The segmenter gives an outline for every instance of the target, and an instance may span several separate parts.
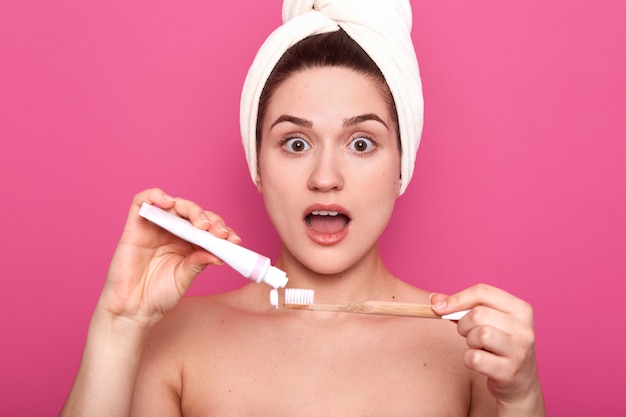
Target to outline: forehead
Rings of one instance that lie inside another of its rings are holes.
[[[348,68],[338,67],[317,67],[299,71],[292,74],[277,87],[272,97],[269,101],[266,115],[271,118],[279,114],[291,114],[295,113],[299,116],[305,116],[310,113],[314,113],[319,117],[351,117],[355,114],[374,113],[387,120],[391,120],[392,111],[389,105],[388,94],[386,87],[373,77],[364,75]]]

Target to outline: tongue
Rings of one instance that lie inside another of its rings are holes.
[[[339,232],[344,229],[347,223],[347,219],[344,215],[330,216],[310,215],[307,219],[307,223],[311,229],[317,232],[330,234]]]

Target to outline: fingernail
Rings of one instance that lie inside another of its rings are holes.
[[[434,304],[433,307],[434,309],[439,310],[443,309],[447,306],[447,302],[445,300],[441,300]]]
[[[209,220],[207,215],[203,212],[200,213],[200,218],[202,222],[207,224],[210,225],[212,225],[211,224],[210,220]]]
[[[229,231],[226,227],[224,223],[220,222],[219,222],[215,225],[218,230],[223,232],[225,233],[229,233]]]
[[[167,194],[164,194],[163,197],[166,200],[173,202],[177,201],[176,200],[175,198]]]
[[[430,294],[429,297],[429,302],[433,303],[432,302],[432,298],[435,294],[434,292]]]

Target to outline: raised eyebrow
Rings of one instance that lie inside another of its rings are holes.
[[[389,131],[389,128],[385,122],[377,115],[373,113],[370,113],[361,115],[344,119],[343,126],[346,127],[350,127],[366,121],[370,121],[371,120],[379,122],[384,125]]]
[[[288,115],[282,115],[278,117],[270,127],[270,130],[275,126],[280,123],[287,122],[303,127],[311,128],[313,125],[312,121],[294,116]]]

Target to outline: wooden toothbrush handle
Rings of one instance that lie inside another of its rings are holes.
[[[347,312],[353,313],[411,317],[434,318],[441,318],[441,316],[435,314],[430,305],[380,301],[366,301],[343,304],[323,304],[319,303],[309,304],[296,304],[284,303],[285,308],[322,311]]]
[[[381,301],[365,301],[367,302],[357,303],[362,305],[363,313],[371,314],[375,314],[399,316],[419,317],[428,318],[441,318],[441,316],[437,315],[432,309],[430,305]]]

